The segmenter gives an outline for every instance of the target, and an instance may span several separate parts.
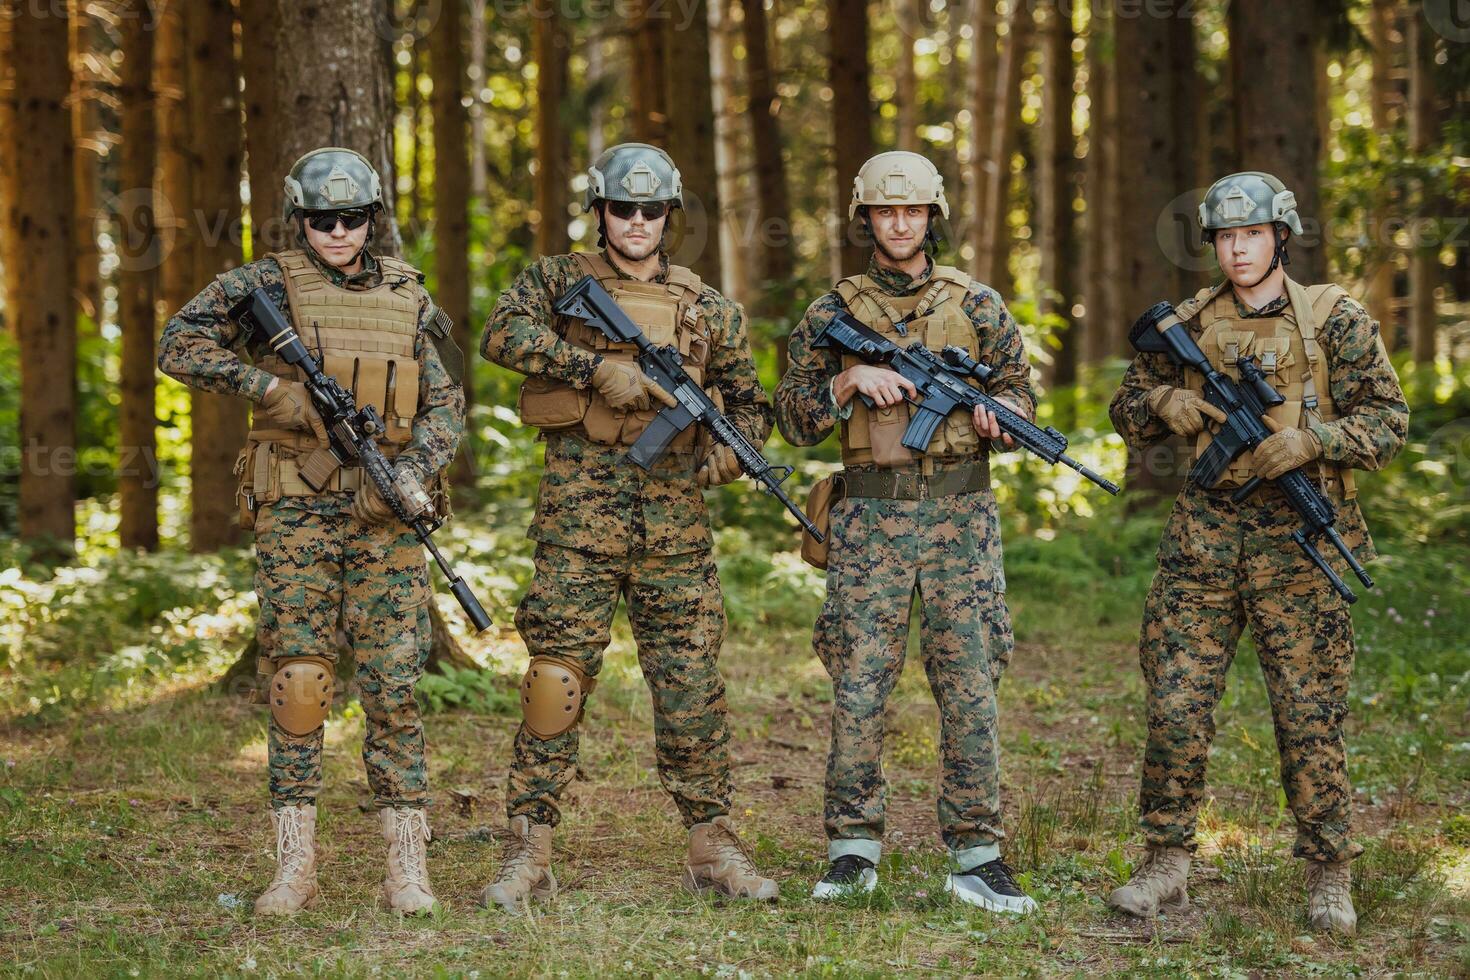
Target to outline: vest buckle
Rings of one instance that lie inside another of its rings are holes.
[[[1263,351],[1262,356],[1262,369],[1265,374],[1275,374],[1277,371],[1277,351],[1273,349]]]

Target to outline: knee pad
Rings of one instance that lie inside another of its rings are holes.
[[[297,737],[309,735],[321,728],[330,711],[334,693],[335,677],[333,663],[324,657],[285,657],[276,661],[277,667],[270,680],[268,692],[271,714],[277,725],[287,734]]]
[[[581,718],[586,700],[596,682],[587,676],[575,660],[535,655],[531,660],[521,685],[520,697],[525,729],[536,738],[544,740],[554,738],[572,729]]]

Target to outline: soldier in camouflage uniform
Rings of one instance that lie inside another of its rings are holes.
[[[694,426],[675,439],[667,457],[646,473],[627,458],[628,448],[671,397],[637,368],[634,345],[613,343],[583,322],[553,315],[553,300],[584,276],[594,276],[654,343],[678,345],[690,374],[720,398],[731,420],[754,445],[762,445],[771,428],[770,406],[757,378],[741,309],[686,269],[670,264],[663,246],[664,225],[681,200],[680,174],[663,150],[632,142],[610,148],[590,168],[586,208],[597,215],[604,251],[543,257],[524,271],[500,298],[484,331],[481,352],[487,359],[527,375],[518,399],[522,422],[539,428],[547,450],[531,537],[537,541],[534,578],[514,621],[532,656],[521,691],[525,720],[517,733],[506,795],[512,839],[496,880],[484,890],[483,900],[513,911],[556,894],[549,849],[564,793],[577,768],[578,722],[599,671],[619,597],[626,600],[642,670],[652,693],[658,774],[691,832],[684,887],[739,898],[772,899],[777,886],[759,875],[731,825],[727,706],[717,661],[726,623],[702,487],[728,483],[742,472],[728,448],[698,442]]]
[[[395,488],[404,502],[421,500],[453,458],[463,427],[462,356],[450,338],[450,324],[423,287],[423,275],[399,259],[375,254],[366,247],[383,204],[378,175],[365,158],[350,150],[323,147],[300,158],[286,179],[285,218],[301,235],[301,245],[220,275],[167,323],[158,364],[166,374],[198,389],[246,397],[255,405],[252,431],[237,464],[242,524],[255,530],[260,611],[257,634],[272,716],[269,728],[269,774],[279,869],[255,906],[257,913],[290,914],[316,901],[314,836],[324,725],[335,688],[338,622],[350,639],[366,727],[363,757],[389,851],[382,898],[392,910],[421,914],[434,905],[425,863],[428,794],[423,729],[413,691],[428,656],[430,590],[423,548],[357,467],[310,470],[327,459],[324,426],[295,370],[270,353],[266,338],[243,335],[228,310],[253,289],[263,286],[322,364],[363,405],[372,404],[387,423],[381,449],[395,461]],[[302,475],[314,472],[327,479],[323,492],[313,491]]]
[[[1214,489],[1187,482],[1175,504],[1158,552],[1159,567],[1145,606],[1139,656],[1148,690],[1148,727],[1139,809],[1149,853],[1131,881],[1108,898],[1111,906],[1140,917],[1188,907],[1186,882],[1217,706],[1241,631],[1251,629],[1269,694],[1286,796],[1298,824],[1294,853],[1308,862],[1309,922],[1314,928],[1352,933],[1357,920],[1349,896],[1349,863],[1362,849],[1350,839],[1350,801],[1342,727],[1354,654],[1352,624],[1346,603],[1289,537],[1301,522],[1280,492],[1268,483],[1241,504],[1231,501],[1231,491],[1256,474],[1268,481],[1301,465],[1321,483],[1337,509],[1340,534],[1363,562],[1375,556],[1356,496],[1352,469],[1378,470],[1394,457],[1406,437],[1408,408],[1373,318],[1337,285],[1301,287],[1286,275],[1288,236],[1302,231],[1293,194],[1271,175],[1251,172],[1226,176],[1210,188],[1198,213],[1205,243],[1212,243],[1226,279],[1177,307],[1177,313],[1216,368],[1234,376],[1238,359],[1255,355],[1285,403],[1272,411],[1274,435],[1238,461]],[[1195,440],[1198,455],[1211,443],[1208,420],[1223,421],[1224,414],[1204,400],[1201,377],[1177,367],[1162,354],[1136,356],[1111,404],[1111,419],[1130,447],[1140,451],[1176,433]]]
[[[1000,296],[962,271],[933,262],[934,222],[949,215],[941,178],[932,163],[917,154],[889,151],[867,161],[857,175],[848,219],[860,212],[876,248],[866,274],[847,278],[812,304],[789,338],[790,366],[776,393],[777,425],[792,445],[815,445],[840,425],[844,467],[833,493],[826,602],[814,629],[813,648],[834,681],[834,701],[824,812],[831,868],[812,893],[820,898],[875,888],[883,834],[886,788],[881,764],[885,704],[903,668],[913,596],[921,601],[921,655],[941,716],[942,785],[937,807],[942,835],[954,861],[946,888],[962,900],[997,912],[1022,913],[1035,909],[1002,860],[996,686],[1013,650],[998,519],[988,468],[989,441],[1002,436],[989,412],[947,418],[924,454],[914,455],[900,445],[915,388],[897,373],[812,347],[819,329],[844,310],[900,345],[920,339],[935,352],[955,344],[995,370],[987,391],[1029,418],[1036,406],[1020,332]]]

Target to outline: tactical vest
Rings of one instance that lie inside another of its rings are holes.
[[[623,277],[602,254],[577,253],[572,256],[585,274],[593,276],[656,346],[676,345],[691,378],[702,386],[713,342],[709,325],[702,321],[697,304],[703,288],[700,278],[688,268],[670,265],[666,283],[644,282]],[[595,443],[607,445],[632,445],[663,406],[658,403],[643,411],[614,409],[594,387],[579,389],[566,382],[543,375],[527,376],[519,391],[518,408],[522,422],[546,432],[570,431]],[[552,329],[567,342],[612,361],[637,363],[637,345],[610,341],[603,333],[577,319],[558,317]],[[690,426],[670,443],[670,453],[693,454],[698,426]]]
[[[318,357],[324,372],[353,394],[357,406],[373,405],[385,422],[385,432],[378,442],[385,456],[393,458],[409,443],[418,406],[419,366],[414,351],[422,293],[419,272],[407,263],[392,257],[375,257],[383,274],[381,284],[367,290],[349,290],[333,284],[301,249],[271,254],[284,274],[291,322],[304,344]],[[321,445],[310,431],[269,428],[263,413],[254,413],[247,444],[236,464],[241,496],[255,507],[283,497],[316,494],[299,476],[297,462]],[[283,380],[305,381],[304,373],[270,353],[259,358],[257,366]],[[345,467],[338,469],[322,492],[356,490],[361,480],[361,467]],[[242,505],[242,521],[249,520]]]
[[[854,317],[887,339],[904,346],[918,340],[937,354],[947,345],[961,346],[973,357],[979,356],[979,338],[976,328],[962,307],[972,279],[968,274],[956,268],[935,265],[929,285],[910,296],[887,295],[868,275],[851,276],[837,283],[836,292]],[[901,438],[910,420],[911,406],[906,402],[886,408],[868,408],[856,395],[851,402],[852,415],[842,423],[839,434],[844,465],[904,466],[919,461],[925,472],[932,472],[935,464],[972,456],[982,449],[982,442],[968,413],[952,413],[936,430],[925,454],[917,455],[901,445]],[[865,362],[846,353],[842,360],[843,370]]]
[[[1239,316],[1229,283],[1207,288],[1175,310],[1183,321],[1196,318],[1201,329],[1197,343],[1218,370],[1239,381],[1238,362],[1245,357],[1254,355],[1269,382],[1283,398],[1283,403],[1267,412],[1271,420],[1283,427],[1306,428],[1311,421],[1331,421],[1339,418],[1331,394],[1326,357],[1318,339],[1318,329],[1346,292],[1340,286],[1329,284],[1304,287],[1287,278],[1286,285],[1289,304],[1279,316],[1247,318]],[[1307,469],[1317,468],[1328,485],[1340,484],[1345,500],[1357,496],[1352,472],[1318,461]],[[1238,487],[1255,475],[1253,455],[1249,450],[1236,459],[1219,483],[1219,487]],[[1195,459],[1199,459],[1214,438],[1208,428],[1196,438]],[[1186,382],[1192,390],[1202,394],[1204,378],[1189,370]]]

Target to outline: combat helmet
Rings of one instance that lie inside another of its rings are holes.
[[[380,210],[384,207],[379,174],[364,156],[354,150],[338,147],[320,147],[307,152],[294,163],[284,181],[283,217],[289,223],[296,211],[340,210],[363,207],[375,207]]]
[[[1215,231],[1267,223],[1284,224],[1293,234],[1302,235],[1303,229],[1296,207],[1296,196],[1276,177],[1267,173],[1250,171],[1228,175],[1218,180],[1208,189],[1198,211],[1202,244],[1212,243]]]
[[[849,208],[849,221],[855,216],[859,206],[936,205],[945,219],[949,218],[949,206],[943,190],[943,179],[934,164],[919,154],[906,151],[888,151],[873,156],[861,166],[854,180],[853,193]]]
[[[669,155],[660,148],[645,143],[629,142],[610,147],[599,155],[587,171],[588,182],[584,204],[585,211],[591,212],[599,200],[634,202],[671,201],[675,207],[683,207],[682,182],[680,173]]]

